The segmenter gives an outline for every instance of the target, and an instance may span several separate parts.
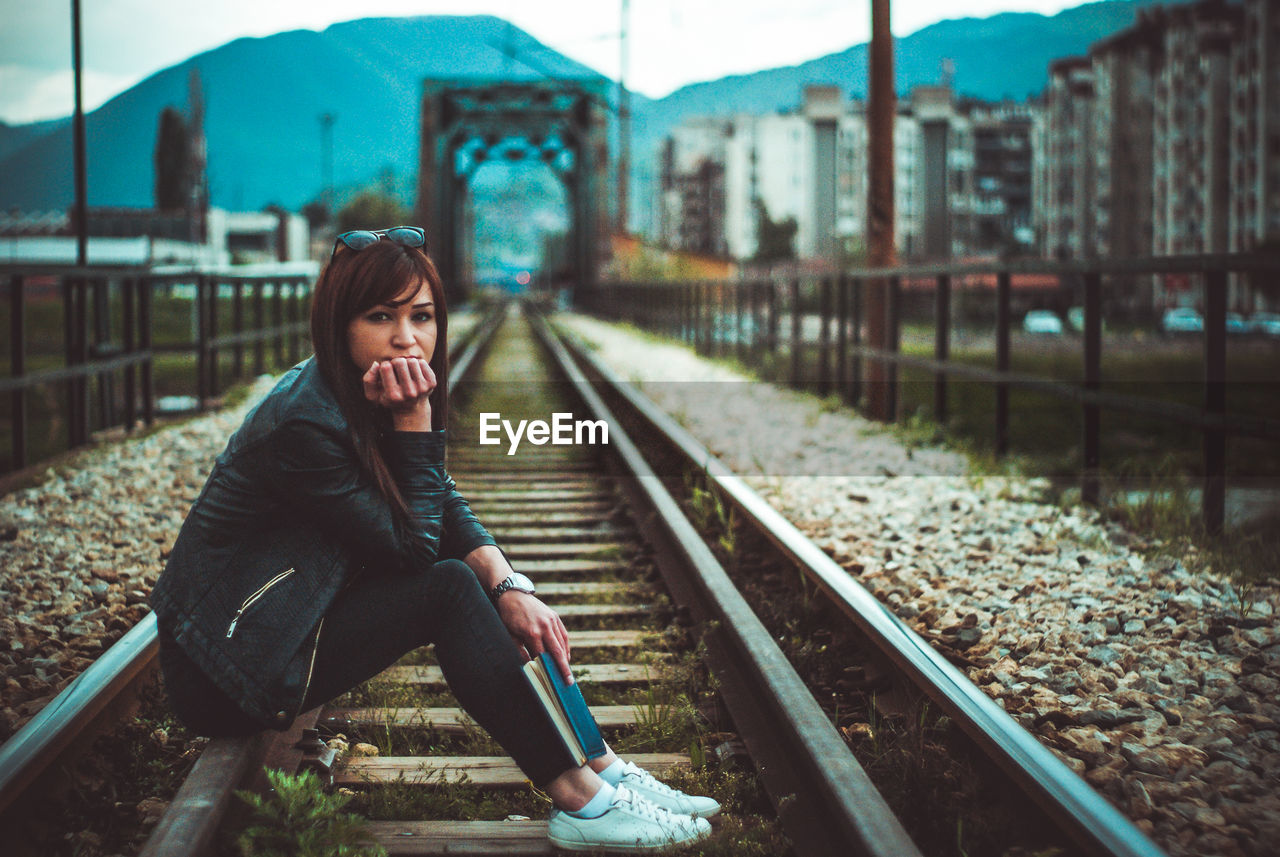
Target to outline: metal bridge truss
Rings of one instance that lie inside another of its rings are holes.
[[[570,208],[571,231],[568,247],[574,287],[587,286],[595,281],[607,219],[608,119],[607,81],[547,80],[519,83],[466,80],[428,80],[424,82],[420,132],[420,164],[416,215],[428,231],[430,248],[452,298],[462,298],[465,286],[461,281],[464,219],[461,214],[472,174],[484,162],[498,157],[513,161],[537,159],[547,164],[565,185]]]

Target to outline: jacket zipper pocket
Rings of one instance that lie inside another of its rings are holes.
[[[244,613],[258,600],[267,594],[270,589],[295,572],[295,568],[289,568],[270,579],[244,601],[233,617],[226,632],[226,638],[230,639],[235,632],[238,622]]]

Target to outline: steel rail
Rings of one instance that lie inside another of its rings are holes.
[[[1116,857],[1163,857],[1163,851],[965,676],[756,493],[679,424],[585,348],[574,345],[573,354],[600,378],[694,467],[704,472],[744,516],[801,569],[910,680],[937,702],[979,747],[1036,800],[1073,840],[1091,853]]]
[[[14,735],[0,747],[0,812],[6,810],[86,729],[137,678],[149,668],[158,650],[155,614],[148,614],[78,676]]]
[[[799,855],[853,854],[904,857],[920,853],[810,692],[690,522],[563,345],[538,315],[532,314],[533,327],[593,417],[609,424],[609,445],[630,475],[620,483],[636,509],[655,510],[636,522],[656,550],[677,561],[661,563],[662,572],[679,604],[686,605],[702,625],[712,667],[722,682],[721,693],[778,811],[779,818]]]
[[[203,751],[139,853],[139,857],[192,857],[206,852],[213,845],[218,827],[230,803],[235,788],[252,774],[265,751],[263,733],[254,736],[212,739]]]

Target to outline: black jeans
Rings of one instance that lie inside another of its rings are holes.
[[[408,651],[434,643],[437,659],[457,701],[513,758],[535,786],[541,787],[576,764],[523,674],[523,658],[472,570],[460,560],[445,560],[415,574],[362,572],[337,598],[325,616],[304,710],[324,703],[384,670]],[[172,640],[162,633],[160,661],[169,700],[180,719],[197,734],[214,736],[252,734],[262,728],[241,712],[233,700],[214,685]]]

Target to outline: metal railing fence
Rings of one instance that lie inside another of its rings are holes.
[[[40,426],[49,436],[66,434],[63,449],[85,445],[97,430],[153,424],[157,413],[156,362],[163,355],[190,355],[190,367],[178,370],[187,377],[180,385],[192,395],[195,410],[203,412],[224,389],[225,375],[239,379],[296,362],[303,356],[303,340],[309,339],[308,300],[316,266],[305,263],[254,267],[244,270],[162,267],[0,265],[0,288],[7,311],[7,370],[0,375],[0,394],[8,404],[9,455],[0,472],[17,470],[29,465],[31,445],[32,397],[38,390],[47,404],[51,385],[62,388],[62,405]],[[48,456],[52,442],[46,437],[40,457]],[[164,304],[163,320],[157,318],[157,300]]]
[[[899,415],[898,368],[909,367],[933,374],[933,420],[944,426],[948,418],[948,383],[952,377],[994,386],[993,433],[996,456],[1009,453],[1009,390],[1026,389],[1076,403],[1082,411],[1081,490],[1086,502],[1099,502],[1103,410],[1168,420],[1200,432],[1202,439],[1203,522],[1208,532],[1221,533],[1224,517],[1227,438],[1244,436],[1280,443],[1280,420],[1261,414],[1228,412],[1227,403],[1228,279],[1252,278],[1254,284],[1273,289],[1280,274],[1280,253],[1258,253],[1060,262],[1024,260],[975,264],[920,264],[881,269],[852,269],[838,275],[692,282],[604,283],[577,294],[578,307],[607,319],[625,320],[687,343],[704,355],[736,358],[749,365],[785,368],[787,382],[826,395],[836,392],[846,404],[857,406],[867,392],[866,368],[874,361],[886,367],[885,395],[891,420]],[[1151,396],[1123,394],[1102,390],[1104,280],[1151,284],[1156,278],[1185,280],[1203,303],[1202,363],[1203,400],[1199,408]],[[1010,370],[1015,277],[1057,277],[1056,299],[1082,303],[1081,352],[1084,376],[1078,383]],[[994,322],[994,368],[951,360],[954,306],[955,289],[994,278],[991,303],[984,313]],[[931,296],[933,358],[900,353],[904,288]],[[866,345],[866,292],[877,285],[888,289],[883,322],[887,348]],[[817,324],[816,336],[806,330],[806,315]],[[816,360],[815,372],[805,374],[806,361]]]

